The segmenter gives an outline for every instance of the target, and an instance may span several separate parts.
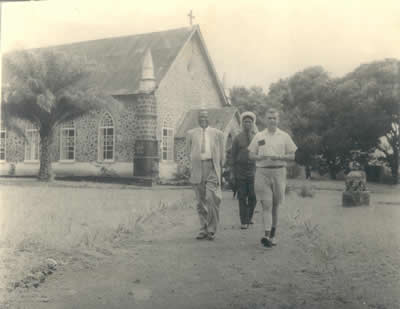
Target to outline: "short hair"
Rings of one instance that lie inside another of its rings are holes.
[[[208,117],[208,111],[204,109],[203,109],[199,111],[198,117],[200,118],[202,116]]]
[[[280,113],[278,109],[271,107],[272,108],[268,108],[266,113],[269,114],[277,114],[279,116]]]

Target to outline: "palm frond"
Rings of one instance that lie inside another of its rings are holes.
[[[17,120],[13,117],[3,117],[3,118],[1,121],[1,126],[5,128],[10,131],[12,131],[17,134],[17,135],[26,139],[25,131],[19,124]]]

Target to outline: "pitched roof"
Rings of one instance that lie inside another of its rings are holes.
[[[187,27],[172,30],[104,39],[84,42],[61,46],[59,48],[68,53],[81,54],[94,61],[100,66],[100,72],[96,73],[93,77],[96,84],[110,94],[128,94],[136,92],[139,87],[139,82],[141,77],[143,61],[147,49],[151,49],[154,67],[154,73],[157,85],[162,79],[175,59],[178,53],[191,34],[192,28]]]
[[[237,108],[233,107],[225,107],[221,108],[217,108],[207,109],[208,113],[209,126],[224,131],[227,126],[234,117],[236,117],[238,122],[240,122],[240,116]],[[198,116],[200,109],[195,109],[187,112],[185,116],[183,121],[176,131],[175,138],[184,138],[188,130],[198,127]]]
[[[224,105],[229,105],[227,98],[212,61],[199,28],[198,26],[192,26],[164,31],[102,39],[80,42],[36,49],[52,49],[76,56],[85,57],[89,62],[93,62],[96,66],[96,70],[91,76],[92,82],[107,93],[113,95],[122,95],[133,94],[138,91],[142,70],[143,60],[146,52],[150,47],[154,68],[154,73],[157,86],[161,82],[181,50],[194,34],[197,34],[199,39],[218,92]],[[3,70],[3,82],[6,78],[8,73]],[[12,53],[7,53],[5,57],[12,56]]]
[[[91,78],[98,87],[110,94],[118,95],[135,93],[138,89],[142,71],[142,66],[145,53],[150,47],[152,55],[154,67],[154,73],[157,85],[161,81],[178,54],[182,47],[191,35],[193,28],[187,27],[165,31],[101,39],[48,47],[37,49],[52,49],[76,56],[85,57],[88,61],[96,63],[96,71],[92,74]]]

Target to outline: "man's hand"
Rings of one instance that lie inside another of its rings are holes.
[[[260,161],[261,160],[281,160],[283,159],[282,156],[270,155],[257,155],[251,152],[250,153],[249,158],[252,160]]]
[[[267,159],[275,161],[276,160],[282,160],[282,156],[270,155],[272,156],[265,156],[266,158]]]
[[[294,154],[287,154],[283,155],[276,155],[266,156],[262,156],[266,159],[273,160],[273,161],[277,160],[282,161],[293,161],[294,159]]]
[[[257,158],[257,160],[280,160],[281,157],[280,156],[270,155],[259,155]]]

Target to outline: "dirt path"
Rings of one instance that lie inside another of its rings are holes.
[[[340,193],[327,191],[321,199],[303,199],[293,193],[288,197],[286,206],[282,210],[278,246],[272,249],[263,249],[258,242],[262,233],[261,221],[257,212],[256,224],[248,231],[239,230],[237,202],[231,199],[230,193],[226,192],[221,211],[221,226],[215,242],[194,240],[199,222],[193,208],[177,209],[152,218],[147,224],[152,227],[151,231],[146,229],[138,236],[129,235],[110,248],[105,248],[102,256],[89,253],[82,259],[60,265],[57,271],[36,289],[19,290],[9,308],[50,308],[54,309],[69,308],[144,308],[281,308],[399,308],[399,241],[397,224],[399,216],[400,205],[384,204],[378,210],[374,205],[369,208],[345,209],[340,207]],[[382,194],[373,197],[373,204],[381,205],[391,198]],[[368,228],[357,225],[361,216],[368,222]],[[376,222],[377,211],[381,214]]]

